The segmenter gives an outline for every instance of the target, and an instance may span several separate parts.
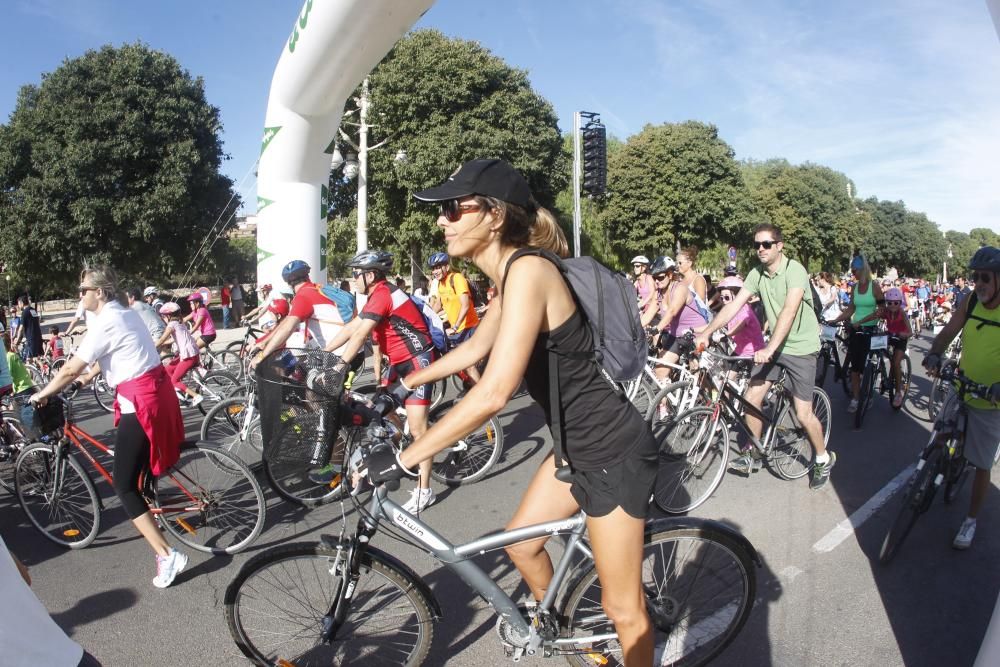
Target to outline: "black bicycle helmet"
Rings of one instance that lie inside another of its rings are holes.
[[[305,262],[301,260],[292,260],[286,264],[282,270],[282,279],[287,283],[291,285],[308,279],[310,270],[310,266]]]
[[[971,259],[968,268],[971,270],[977,270],[995,272],[1000,273],[1000,249],[990,246],[985,246],[977,250]]]
[[[386,275],[391,272],[393,268],[393,258],[392,254],[384,251],[376,250],[367,250],[359,253],[352,258],[346,265],[350,268],[379,271]]]

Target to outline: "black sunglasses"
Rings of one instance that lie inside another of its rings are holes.
[[[669,275],[666,273],[662,273],[660,274],[654,275],[653,278],[658,281],[666,279]]]
[[[902,302],[897,300],[887,300],[885,303],[888,305],[897,305],[897,306],[902,304]]]
[[[977,283],[988,284],[992,281],[992,274],[988,272],[980,272],[974,271],[969,274],[969,280]]]
[[[462,204],[458,200],[446,200],[441,202],[441,215],[446,218],[449,222],[458,222],[465,213],[472,213],[481,211],[484,208],[480,204],[472,202]]]
[[[765,241],[754,241],[752,245],[756,250],[762,248],[766,249],[770,249],[774,246],[776,242],[771,240]]]
[[[78,289],[81,297],[85,295],[88,291],[95,291],[100,288],[84,285],[80,285]]]

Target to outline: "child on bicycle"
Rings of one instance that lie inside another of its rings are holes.
[[[47,345],[47,355],[50,361],[65,357],[65,351],[64,342],[61,337],[57,326],[50,326],[49,331],[50,336]]]
[[[203,397],[191,389],[182,382],[183,377],[193,368],[197,367],[200,363],[198,348],[191,333],[180,320],[180,306],[173,302],[167,302],[158,310],[166,323],[166,327],[163,334],[156,343],[157,349],[172,341],[176,349],[176,356],[169,361],[166,368],[178,398],[181,404],[195,407],[203,401]]]
[[[9,372],[12,379],[11,392],[21,422],[27,429],[29,434],[35,434],[35,427],[34,410],[29,404],[29,399],[37,390],[30,374],[17,353],[10,350],[11,341],[8,332],[3,332],[2,337],[2,345],[0,345],[0,354],[4,355]]]
[[[893,407],[899,408],[904,400],[906,389],[902,382],[902,359],[906,352],[908,340],[913,334],[905,308],[906,300],[899,287],[891,287],[884,294],[885,306],[879,309],[872,315],[858,323],[879,319],[885,323],[887,333],[894,337],[892,344],[893,350],[891,361],[891,368],[896,389],[896,393],[892,400]]]
[[[202,293],[194,292],[186,298],[191,306],[191,312],[183,321],[191,320],[191,331],[195,337],[196,344],[198,349],[205,349],[216,339],[217,333],[209,310],[204,303]]]

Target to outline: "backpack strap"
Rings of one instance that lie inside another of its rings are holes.
[[[987,325],[996,327],[1000,327],[1000,322],[987,319],[977,315],[973,315],[973,312],[979,302],[976,292],[972,291],[967,298],[968,298],[968,304],[963,325],[970,319],[978,321],[977,330]]]

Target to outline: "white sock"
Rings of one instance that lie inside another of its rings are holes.
[[[821,455],[817,454],[815,458],[815,464],[825,464],[829,462],[830,458],[829,453],[825,452]]]

